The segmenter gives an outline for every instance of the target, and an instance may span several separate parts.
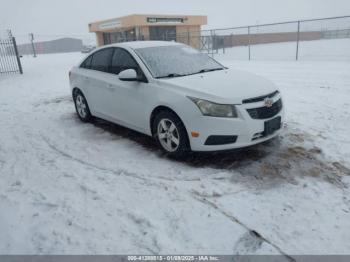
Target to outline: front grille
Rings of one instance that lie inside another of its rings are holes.
[[[253,103],[263,101],[267,98],[271,98],[278,94],[280,92],[276,90],[275,92],[262,96],[257,97],[248,99],[244,99],[242,102],[243,104],[248,103]]]
[[[281,111],[282,107],[282,100],[280,99],[274,103],[271,107],[262,107],[250,109],[246,109],[249,114],[251,118],[256,119],[265,119],[270,118],[276,115]]]

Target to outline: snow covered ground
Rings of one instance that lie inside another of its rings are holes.
[[[23,58],[24,75],[0,76],[0,254],[167,254],[201,253],[212,254],[344,254],[350,253],[350,123],[350,62],[309,62],[223,61],[229,67],[247,70],[271,79],[281,88],[287,110],[287,124],[282,135],[273,141],[249,149],[223,154],[194,154],[184,161],[170,160],[159,151],[151,139],[143,135],[103,121],[87,124],[80,122],[75,113],[68,85],[68,69],[82,57],[75,53]]]
[[[299,54],[298,56],[300,61],[350,61],[350,39],[328,39],[326,40],[304,41],[299,41]],[[284,43],[260,44],[251,46],[251,60],[272,60],[293,61],[296,57],[296,42],[286,42]],[[248,46],[239,46],[237,47],[229,48],[225,49],[225,54],[221,48],[218,53],[214,56],[223,60],[248,60]]]

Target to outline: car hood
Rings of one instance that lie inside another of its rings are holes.
[[[241,104],[243,100],[269,94],[277,90],[277,87],[270,81],[254,74],[237,70],[228,69],[223,70],[191,75],[182,77],[168,78],[159,80],[160,82],[169,84],[176,89],[185,93],[185,95],[208,100],[219,103]]]

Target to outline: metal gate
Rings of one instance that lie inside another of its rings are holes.
[[[4,74],[17,73],[23,74],[20,58],[19,56],[15,38],[10,35],[6,38],[0,38],[0,75]]]

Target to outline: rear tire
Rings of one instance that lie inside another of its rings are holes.
[[[86,99],[82,92],[79,90],[78,90],[74,92],[73,96],[75,107],[77,114],[81,121],[85,122],[89,122],[92,120],[92,116]]]
[[[177,115],[170,111],[162,111],[155,116],[152,127],[153,134],[159,146],[170,156],[179,158],[185,156],[189,153],[190,149],[189,141],[186,129],[184,125]]]

